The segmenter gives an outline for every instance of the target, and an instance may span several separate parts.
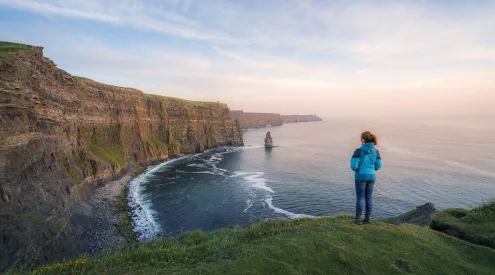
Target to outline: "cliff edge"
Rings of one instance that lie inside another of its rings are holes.
[[[283,121],[284,124],[291,123],[306,122],[310,122],[321,121],[323,120],[319,117],[315,115],[282,115],[281,117]]]
[[[71,217],[74,204],[87,196],[96,186],[122,175],[129,167],[161,162],[181,154],[192,153],[219,146],[243,146],[242,136],[226,104],[188,101],[174,98],[146,94],[138,90],[102,84],[85,78],[75,77],[60,69],[49,59],[43,56],[42,48],[16,44],[0,42],[0,271],[7,267],[25,264],[34,264],[70,256],[77,252]]]
[[[280,114],[274,113],[254,113],[246,112],[239,110],[233,110],[232,115],[234,119],[241,129],[256,128],[264,127],[269,126],[277,126],[284,125]]]
[[[241,129],[258,128],[270,126],[280,126],[284,124],[290,123],[307,122],[322,121],[322,119],[315,115],[281,115],[277,113],[261,113],[245,112],[241,110],[233,110],[232,115],[235,121],[240,127]]]

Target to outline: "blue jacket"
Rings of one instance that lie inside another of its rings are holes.
[[[376,180],[376,171],[382,169],[382,162],[380,154],[378,150],[377,151],[373,142],[369,142],[364,144],[360,148],[356,149],[351,159],[350,164],[351,169],[355,172],[355,180]]]

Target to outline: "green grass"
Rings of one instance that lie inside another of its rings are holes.
[[[152,136],[147,139],[147,141],[148,143],[156,148],[164,148],[164,149],[168,148],[168,144],[165,142],[153,136]]]
[[[190,104],[197,107],[204,107],[210,105],[217,105],[223,108],[228,108],[228,105],[224,103],[211,102],[195,101],[187,100],[173,97],[157,95],[153,94],[148,94],[144,93],[145,97],[150,98],[159,99],[163,99],[167,100],[174,101],[184,104]]]
[[[96,160],[103,160],[112,164],[121,166],[122,167],[126,165],[125,157],[126,153],[126,148],[122,144],[114,142],[99,142],[93,139],[90,145],[91,152],[96,158]]]
[[[132,243],[137,242],[137,239],[135,234],[133,230],[132,229],[132,224],[131,219],[128,214],[128,201],[127,203],[128,184],[126,184],[122,190],[121,194],[120,194],[118,199],[121,209],[121,218],[123,222],[123,225],[121,229],[123,234],[126,239],[128,243]]]
[[[390,224],[399,217],[395,216],[393,217],[392,217],[380,220],[380,222],[384,223],[388,223]]]
[[[137,243],[121,250],[114,250],[97,256],[82,258],[76,261],[42,267],[34,271],[38,274],[240,274],[429,274],[492,274],[495,269],[495,250],[485,247],[475,245],[427,228],[413,225],[393,225],[382,223],[358,226],[353,224],[351,215],[312,219],[286,220],[256,224],[249,228],[230,228],[210,232],[192,231],[177,237],[171,237],[149,242]]]
[[[495,248],[495,202],[493,200],[482,204],[478,207],[468,210],[457,208],[448,209],[434,215],[430,223],[431,228],[457,237],[470,242]]]
[[[33,46],[22,44],[17,43],[7,42],[0,41],[0,54],[5,54],[7,53],[19,51],[26,50],[33,48]]]
[[[74,167],[70,167],[68,174],[69,179],[76,184],[80,184],[80,181],[77,173]]]

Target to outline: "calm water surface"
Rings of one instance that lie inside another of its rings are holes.
[[[376,132],[381,139],[379,148],[384,164],[383,170],[379,171],[374,196],[374,218],[378,219],[398,215],[426,202],[434,202],[439,209],[450,207],[472,207],[489,198],[495,198],[495,143],[491,141],[495,134],[495,127],[491,120],[457,118],[453,119],[430,119],[418,122],[404,120],[364,122],[359,120],[327,119],[322,122],[291,124],[275,127],[243,131],[246,146],[242,148],[221,148],[171,161],[151,168],[131,182],[129,195],[130,203],[134,210],[134,227],[141,239],[174,234],[195,229],[211,230],[234,225],[245,226],[264,219],[320,216],[354,212],[355,200],[353,174],[349,167],[349,161],[353,152],[359,145],[359,134],[366,129]],[[262,147],[266,131],[271,131],[274,143],[280,147],[268,150]]]

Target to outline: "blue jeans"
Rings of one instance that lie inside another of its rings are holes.
[[[371,216],[372,208],[372,197],[375,180],[355,180],[356,200],[356,213],[355,220],[358,221],[360,220],[364,206],[365,201],[366,203],[365,220],[369,220]]]

